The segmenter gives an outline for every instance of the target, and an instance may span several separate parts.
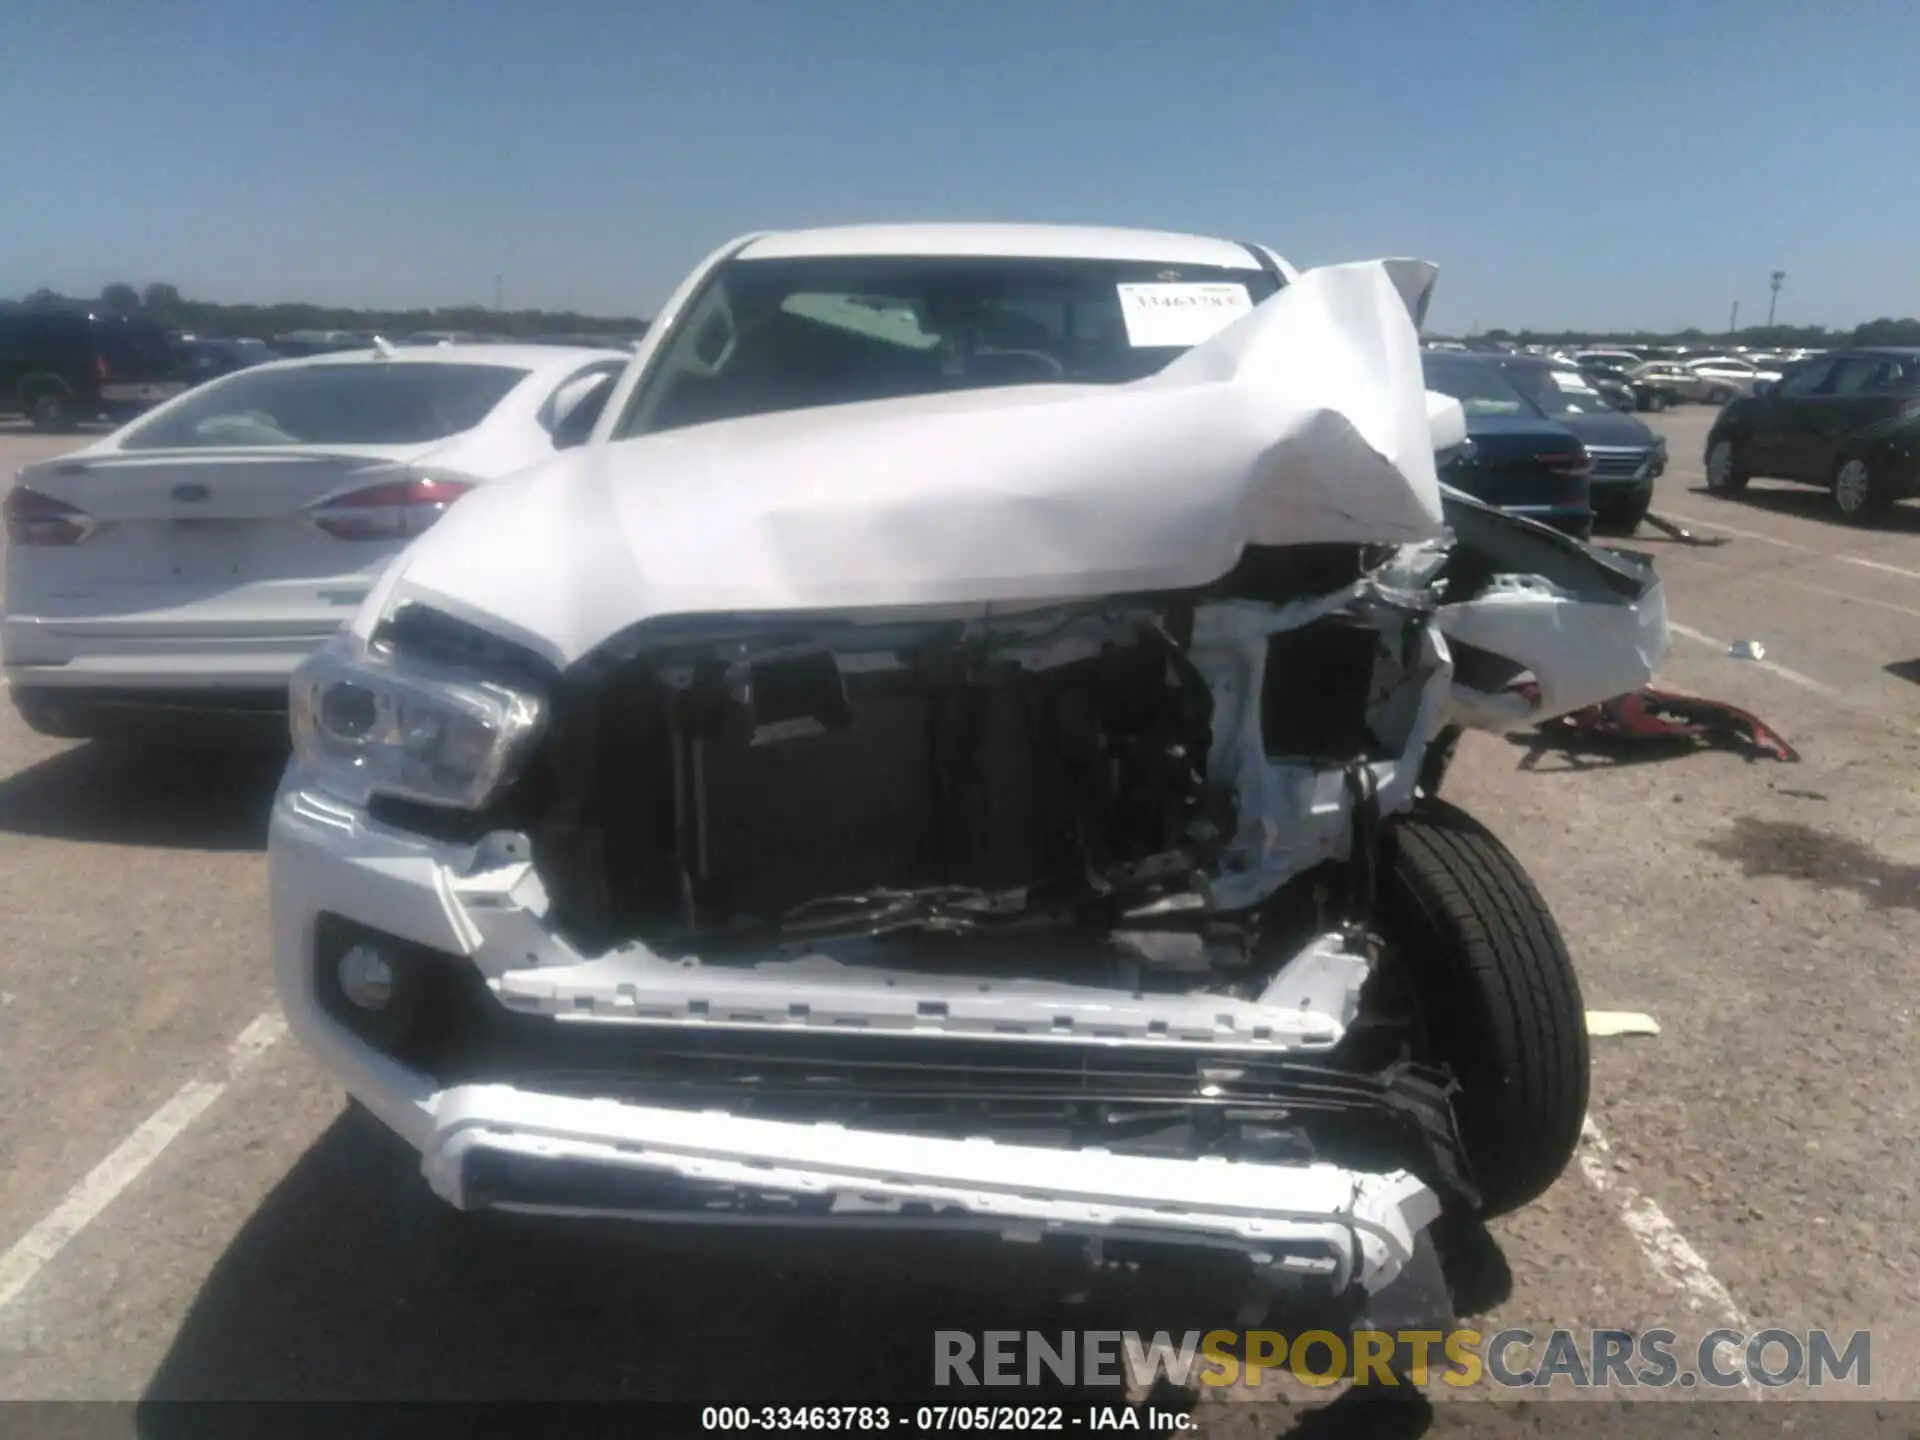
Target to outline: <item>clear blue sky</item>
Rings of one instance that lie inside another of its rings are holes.
[[[1858,0],[1822,6],[1731,0],[1462,3],[987,0],[9,0],[0,42],[0,294],[166,280],[205,298],[408,306],[490,301],[497,273],[512,304],[650,314],[682,271],[727,236],[749,229],[867,219],[1002,218],[1156,226],[1267,240],[1299,265],[1409,253],[1441,264],[1431,326],[1723,326],[1737,297],[1743,322],[1765,318],[1768,271],[1787,270],[1780,319],[1837,325],[1920,312],[1920,2]]]

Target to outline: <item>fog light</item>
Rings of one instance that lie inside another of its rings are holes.
[[[339,960],[336,968],[341,991],[347,1000],[361,1009],[376,1012],[385,1011],[393,1001],[395,979],[393,965],[376,949],[367,943],[357,943],[348,948]]]

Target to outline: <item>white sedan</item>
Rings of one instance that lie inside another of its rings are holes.
[[[1751,395],[1758,382],[1776,382],[1780,377],[1777,369],[1764,368],[1737,357],[1700,357],[1680,361],[1680,368],[1693,377],[1693,383],[1684,390],[1689,398],[1711,404],[1722,404],[1738,396]]]
[[[195,389],[88,447],[24,469],[6,494],[5,602],[0,645],[13,702],[31,727],[63,737],[126,731],[156,737],[181,731],[158,722],[183,718],[194,735],[223,715],[283,733],[287,684],[296,664],[348,620],[391,558],[471,488],[526,469],[585,437],[629,356],[624,351],[527,345],[394,347],[379,343],[372,348],[255,367]]]

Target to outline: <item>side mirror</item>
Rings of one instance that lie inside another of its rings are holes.
[[[1451,451],[1467,443],[1467,425],[1463,407],[1459,401],[1453,397],[1429,390],[1427,394],[1427,411],[1432,447],[1436,454]]]
[[[602,374],[591,377],[573,393],[560,395],[552,430],[552,442],[556,450],[578,447],[588,440],[619,378],[617,374]]]

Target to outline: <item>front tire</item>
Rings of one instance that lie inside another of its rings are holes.
[[[1382,928],[1391,953],[1399,957],[1419,1012],[1420,1058],[1448,1066],[1462,1085],[1454,1103],[1466,1159],[1482,1197],[1482,1215],[1498,1215],[1526,1205],[1550,1187],[1575,1155],[1588,1106],[1590,1065],[1582,997],[1570,955],[1549,909],[1511,852],[1485,827],[1448,802],[1425,797],[1389,830],[1380,898]]]
[[[1632,536],[1638,532],[1650,508],[1653,491],[1650,485],[1624,502],[1604,509],[1597,509],[1595,515],[1595,530],[1599,533],[1618,536]]]
[[[45,432],[61,432],[72,429],[78,415],[70,397],[64,390],[50,386],[34,393],[28,398],[26,407],[28,418],[34,429]]]
[[[1830,486],[1836,508],[1843,520],[1853,524],[1868,524],[1880,518],[1890,506],[1893,498],[1880,481],[1871,462],[1864,457],[1855,456],[1841,461],[1836,467]]]
[[[1750,477],[1744,466],[1738,445],[1732,438],[1723,438],[1710,445],[1706,463],[1706,482],[1709,493],[1728,497],[1746,490]]]
[[[1660,412],[1667,409],[1669,403],[1667,395],[1663,392],[1655,391],[1648,396],[1645,408],[1652,412]]]

